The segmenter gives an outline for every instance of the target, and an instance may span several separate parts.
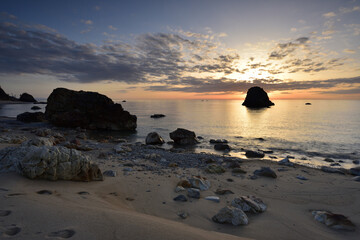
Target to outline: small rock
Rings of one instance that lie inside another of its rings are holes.
[[[271,168],[267,167],[263,167],[259,170],[256,170],[254,171],[254,175],[261,176],[269,177],[273,178],[277,178],[277,175],[276,174]]]
[[[233,174],[243,174],[248,173],[246,171],[241,168],[234,168],[232,171]]]
[[[41,108],[37,106],[33,106],[32,108],[31,106],[31,110],[40,110]]]
[[[216,196],[207,196],[209,197],[205,197],[205,200],[213,201],[217,203],[221,202],[220,201],[220,198]]]
[[[168,167],[174,168],[178,167],[178,164],[176,163],[169,163]]]
[[[176,214],[180,217],[180,218],[185,219],[188,217],[188,213],[184,212],[185,211],[181,211]]]
[[[335,162],[333,159],[329,158],[325,158],[324,161],[327,162],[332,162],[330,163]]]
[[[350,170],[350,174],[357,176],[360,176],[360,167],[354,167],[356,168],[351,168]]]
[[[152,132],[148,134],[146,138],[145,143],[148,145],[160,145],[166,142],[164,140],[157,132]]]
[[[231,224],[235,226],[242,225],[247,225],[249,221],[247,215],[240,209],[233,207],[231,207],[227,206],[227,207],[222,208],[212,219],[214,222],[224,224],[222,223],[227,223]]]
[[[247,150],[245,154],[247,158],[263,158],[265,156],[263,152],[259,151],[253,151],[249,150],[248,152]]]
[[[134,170],[130,167],[127,167],[122,170],[125,172],[130,172]]]
[[[163,114],[154,114],[149,117],[154,118],[162,118],[166,116]]]
[[[215,193],[218,195],[219,195],[233,194],[235,193],[230,190],[226,189],[222,190],[223,189],[217,189]]]
[[[117,144],[119,145],[115,145],[114,148],[115,152],[118,153],[122,153],[131,152],[132,150],[131,148],[122,144]]]
[[[216,165],[212,165],[208,166],[205,170],[205,172],[215,174],[220,174],[225,172],[226,171],[222,166]]]
[[[117,174],[116,171],[112,170],[107,170],[103,172],[104,177],[105,176],[112,177],[116,177]]]
[[[353,162],[352,160],[353,164],[359,164],[360,162],[359,160],[353,160]]]
[[[292,166],[294,166],[294,163],[290,162],[290,161],[288,157],[287,157],[283,159],[278,162],[279,165]]]
[[[211,185],[209,181],[204,178],[200,176],[194,176],[188,180],[193,188],[197,188],[203,191],[205,191],[209,189]]]
[[[336,173],[344,175],[345,173],[339,169],[335,168],[328,167],[326,166],[322,166],[321,169],[323,172],[332,173]]]
[[[227,150],[230,151],[231,149],[229,145],[227,144],[215,144],[214,147],[215,150],[219,151],[223,151]]]
[[[180,180],[177,184],[177,186],[180,186],[184,188],[188,188],[192,187],[192,184],[187,180]]]
[[[331,212],[327,211],[313,211],[312,213],[314,217],[315,220],[320,222],[331,228],[338,230],[355,231],[355,226],[348,218],[343,215],[339,214],[335,214]]]
[[[186,129],[179,128],[169,134],[171,139],[174,140],[175,144],[184,145],[193,145],[198,143],[198,141],[194,132]]]
[[[308,180],[306,177],[299,175],[295,178],[302,180]]]
[[[186,196],[182,195],[179,195],[173,199],[175,201],[184,202],[188,201],[187,200]]]
[[[188,197],[199,199],[200,197],[200,190],[195,188],[189,188],[188,187],[187,192]]]
[[[341,164],[339,163],[331,163],[330,166],[341,166]]]
[[[211,140],[209,142],[213,144],[223,144],[228,143],[228,140],[224,139],[215,139],[217,140],[213,139],[209,139]]]
[[[181,186],[177,186],[175,189],[175,191],[176,193],[181,192],[187,190],[185,188]]]

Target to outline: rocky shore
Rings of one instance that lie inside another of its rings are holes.
[[[263,160],[258,152],[247,152],[245,158],[203,153],[195,153],[181,144],[196,144],[196,134],[181,128],[171,133],[175,146],[167,150],[160,145],[141,142],[128,142],[124,139],[108,137],[92,138],[91,130],[56,127],[45,123],[24,123],[11,119],[0,119],[0,231],[2,236],[18,239],[61,238],[86,239],[238,239],[246,238],[263,239],[357,239],[360,215],[356,210],[360,208],[359,169],[341,170],[332,168],[314,169],[294,164],[291,158],[280,159],[276,162]],[[212,144],[226,145],[227,141],[213,139]],[[162,141],[153,132],[149,142]]]

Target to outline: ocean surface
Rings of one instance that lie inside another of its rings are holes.
[[[209,143],[209,139],[227,139],[233,150],[228,153],[232,156],[244,157],[244,149],[257,150],[272,150],[274,154],[266,154],[266,160],[274,156],[278,157],[275,162],[289,155],[294,157],[294,161],[306,165],[314,166],[331,165],[327,162],[323,162],[325,158],[331,158],[337,162],[340,161],[341,167],[349,168],[354,166],[353,160],[360,160],[360,100],[274,100],[275,106],[257,110],[249,109],[241,105],[243,101],[239,100],[129,100],[121,103],[124,109],[137,116],[137,131],[132,133],[120,133],[100,132],[101,135],[111,134],[120,137],[126,138],[130,141],[144,141],[148,132],[157,131],[166,141],[170,141],[169,133],[180,127],[194,131],[196,135],[205,138],[192,150],[196,152],[209,152],[223,155],[224,153],[213,150],[213,145]],[[34,104],[6,104],[0,106],[0,116],[14,117],[18,114],[29,110]],[[166,117],[157,119],[149,118],[154,113],[166,114]],[[171,148],[173,145],[163,144],[164,148]],[[44,111],[46,105],[37,105]],[[309,101],[313,105],[304,105]]]

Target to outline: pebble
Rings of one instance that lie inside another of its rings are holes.
[[[216,196],[209,196],[204,198],[207,200],[212,201],[213,201],[217,203],[221,202],[220,201],[220,198]]]
[[[173,199],[175,201],[184,202],[188,201],[186,197],[186,196],[183,195],[179,195]]]
[[[299,175],[295,178],[302,180],[308,180],[306,177]]]

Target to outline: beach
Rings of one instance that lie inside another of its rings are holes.
[[[349,174],[326,173],[321,170],[298,165],[290,166],[280,165],[276,162],[258,159],[243,159],[206,153],[197,153],[183,148],[165,149],[160,146],[145,145],[144,142],[129,142],[111,138],[96,139],[86,138],[90,133],[82,129],[55,128],[50,126],[49,135],[42,137],[51,139],[51,135],[56,131],[66,138],[56,145],[60,145],[77,138],[77,147],[82,154],[88,156],[103,172],[110,170],[117,173],[115,177],[104,175],[104,180],[91,182],[34,180],[29,179],[14,172],[4,172],[0,174],[0,184],[1,204],[0,231],[3,237],[10,237],[14,239],[60,239],[64,238],[81,239],[279,239],[357,239],[359,231],[334,230],[313,219],[312,210],[325,210],[344,215],[356,225],[360,224],[359,182],[353,180],[353,176]],[[255,214],[248,214],[250,224],[239,226],[215,223],[212,219],[223,207],[229,206],[234,197],[253,195],[261,199],[267,206],[266,212]],[[33,124],[25,124],[17,122],[13,119],[2,119],[1,136],[6,136],[10,139],[19,139],[21,135],[28,140],[38,138],[45,129]],[[200,199],[190,198],[185,202],[173,201],[176,196],[187,192],[175,192],[178,181],[200,175],[212,184],[208,190],[200,191]],[[276,173],[277,178],[258,176],[254,178],[253,172],[263,167],[269,167]],[[226,172],[217,174],[205,171],[211,165],[221,166]],[[14,144],[1,142],[1,148],[12,146],[19,147],[23,139]],[[233,173],[234,164],[238,164],[247,173]],[[219,195],[214,193],[220,189],[232,190],[233,194]],[[205,200],[209,196],[219,196],[219,202]]]

